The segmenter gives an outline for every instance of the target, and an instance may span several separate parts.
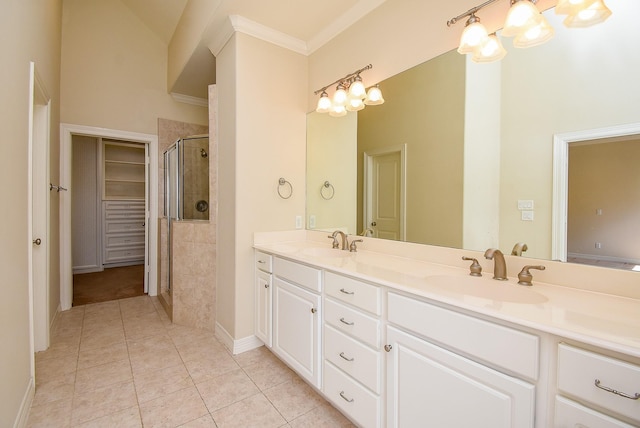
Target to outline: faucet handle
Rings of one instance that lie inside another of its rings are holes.
[[[462,256],[462,260],[471,261],[473,262],[470,266],[470,271],[469,275],[478,277],[481,276],[482,268],[480,264],[478,263],[477,259],[468,257]]]
[[[532,281],[533,275],[528,271],[531,269],[542,270],[546,270],[545,266],[541,265],[525,265],[522,269],[518,276],[519,281],[518,282],[519,285],[530,286],[532,285]]]
[[[352,252],[356,252],[357,250],[356,242],[363,242],[363,240],[361,239],[353,239],[349,246],[349,251]]]
[[[333,249],[337,249],[339,248],[339,244],[336,236],[328,235],[327,238],[333,239],[332,246]]]

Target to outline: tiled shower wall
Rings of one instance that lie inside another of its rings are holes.
[[[167,255],[167,246],[166,219],[159,218],[159,294],[160,300],[174,323],[213,331],[215,326],[215,280],[217,188],[217,145],[215,127],[215,110],[209,107],[210,127],[162,119],[158,119],[159,155],[159,212],[163,215],[164,199],[164,171],[163,152],[178,139],[189,135],[210,134],[208,153],[209,169],[209,221],[176,221],[172,225],[173,270],[171,295],[167,291],[167,268],[169,261]],[[215,105],[211,97],[215,95],[215,87],[209,87],[210,105]]]

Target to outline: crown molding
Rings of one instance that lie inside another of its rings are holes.
[[[182,94],[173,92],[170,94],[175,101],[183,103],[197,106],[202,107],[208,107],[208,100],[203,98],[195,97]]]

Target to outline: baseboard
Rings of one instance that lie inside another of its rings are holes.
[[[244,338],[236,340],[218,323],[216,323],[215,336],[222,342],[225,347],[231,351],[233,355],[239,354],[259,347],[264,345],[264,343],[254,335],[248,336]]]
[[[599,260],[611,262],[623,263],[636,264],[640,264],[640,260],[636,259],[624,258],[615,257],[599,255],[588,254],[574,253],[568,253],[567,255],[568,257],[588,259],[589,260]]]
[[[29,413],[34,396],[35,392],[35,387],[34,378],[30,377],[17,415],[13,425],[14,428],[25,428],[27,425]]]

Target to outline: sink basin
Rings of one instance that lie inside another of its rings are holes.
[[[438,275],[425,277],[426,284],[457,294],[486,299],[498,302],[506,302],[528,304],[535,304],[547,302],[547,297],[537,292],[531,287],[520,286],[512,282],[503,282],[484,277],[483,278],[468,276]]]
[[[302,254],[313,257],[336,258],[344,257],[348,257],[351,253],[347,251],[337,249],[316,247],[306,248],[301,251]]]

